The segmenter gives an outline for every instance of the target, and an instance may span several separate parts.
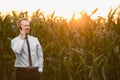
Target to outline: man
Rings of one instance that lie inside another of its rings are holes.
[[[40,80],[40,73],[43,72],[43,54],[41,46],[38,39],[34,37],[29,34],[30,32],[30,24],[28,19],[26,18],[20,18],[19,20],[18,18],[17,25],[18,26],[20,33],[20,35],[11,40],[11,47],[13,51],[15,54],[16,58],[14,66],[15,66],[16,70],[16,80]]]

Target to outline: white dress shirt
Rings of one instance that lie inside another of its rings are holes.
[[[27,48],[28,50],[26,40],[21,39],[21,36],[20,35],[11,40],[11,47],[15,54],[16,58],[14,66],[17,67],[30,67],[29,64],[28,56],[28,52]],[[38,39],[32,36],[28,35],[28,38],[30,46],[31,55],[32,63],[32,67],[39,67],[38,71],[41,72],[43,72],[43,62],[44,58],[43,60],[43,54],[41,46]]]

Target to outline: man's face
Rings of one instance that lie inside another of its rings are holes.
[[[29,34],[30,32],[30,25],[29,21],[23,20],[20,22],[21,28],[26,34]]]

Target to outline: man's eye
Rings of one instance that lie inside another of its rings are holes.
[[[29,25],[24,25],[27,26],[31,26]]]

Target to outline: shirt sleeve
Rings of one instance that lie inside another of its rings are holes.
[[[15,53],[20,54],[21,53],[24,42],[24,40],[22,39],[13,39],[11,42],[11,47],[14,52]]]
[[[43,53],[42,48],[39,41],[38,40],[37,38],[38,45],[37,43],[37,52],[38,56],[37,54],[38,57],[39,67],[38,71],[41,72],[43,72],[43,61],[44,61],[43,57]]]

